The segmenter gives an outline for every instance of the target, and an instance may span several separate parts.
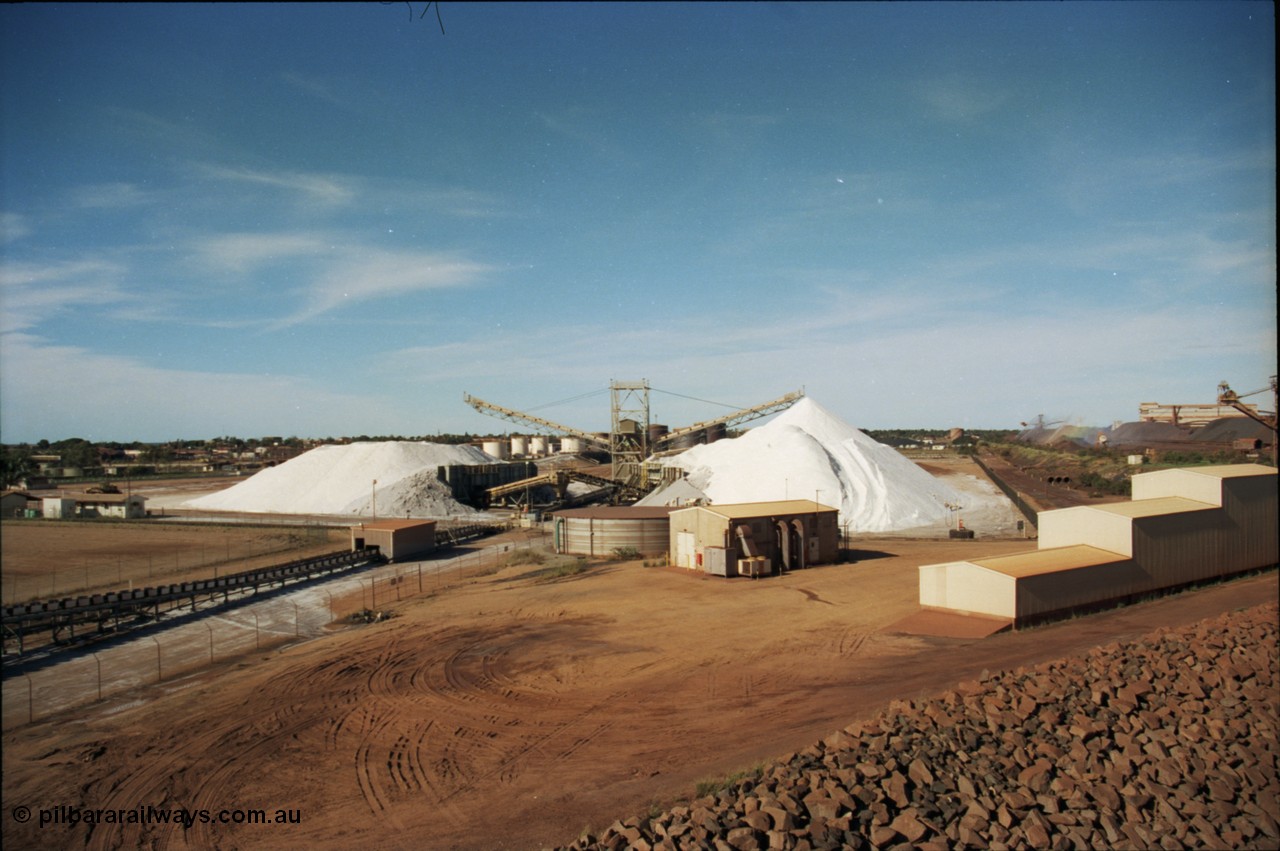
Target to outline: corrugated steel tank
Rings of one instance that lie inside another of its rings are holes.
[[[579,513],[565,512],[558,513],[554,521],[555,549],[560,553],[593,556],[610,556],[618,549],[635,550],[646,556],[661,555],[667,551],[669,539],[669,516],[624,518],[593,516],[588,509]]]

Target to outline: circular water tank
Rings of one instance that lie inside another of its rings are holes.
[[[528,439],[523,436],[513,436],[511,439],[511,456],[523,456],[528,454]]]
[[[581,452],[583,443],[581,439],[574,437],[564,437],[561,442],[561,452],[568,454],[577,454]]]
[[[547,453],[547,439],[542,436],[535,436],[530,439],[529,446],[530,454],[534,457],[544,457]]]
[[[669,508],[651,507],[596,507],[581,509],[569,509],[556,512],[554,527],[554,546],[557,552],[589,556],[609,556],[619,549],[634,550],[644,556],[659,555],[670,549],[670,531]]]
[[[487,440],[482,443],[482,449],[485,453],[498,460],[502,460],[508,458],[508,448],[506,442],[501,440]]]

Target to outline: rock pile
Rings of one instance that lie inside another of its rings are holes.
[[[1277,724],[1280,706],[1277,678],[1278,609],[1270,605],[1213,618],[1187,628],[1158,630],[1135,644],[1100,647],[1085,656],[979,678],[932,700],[896,702],[871,721],[855,724],[800,752],[725,785],[724,789],[658,815],[617,822],[597,836],[583,835],[570,849],[716,849],[953,848],[1272,848],[1280,846]]]

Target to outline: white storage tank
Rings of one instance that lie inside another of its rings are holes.
[[[542,436],[534,436],[529,440],[530,454],[534,457],[544,457],[547,453],[547,439]]]
[[[509,454],[506,442],[502,440],[487,440],[482,442],[482,449],[485,453],[498,460],[505,460]]]
[[[526,456],[528,453],[528,439],[524,436],[513,436],[511,439],[511,455],[515,457]]]
[[[565,454],[581,454],[583,447],[581,439],[574,437],[563,437],[561,444],[561,452]]]

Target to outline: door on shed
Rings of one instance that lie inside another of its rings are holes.
[[[691,568],[695,567],[694,559],[695,547],[695,536],[693,532],[687,531],[678,531],[676,538],[675,564],[682,567]]]

